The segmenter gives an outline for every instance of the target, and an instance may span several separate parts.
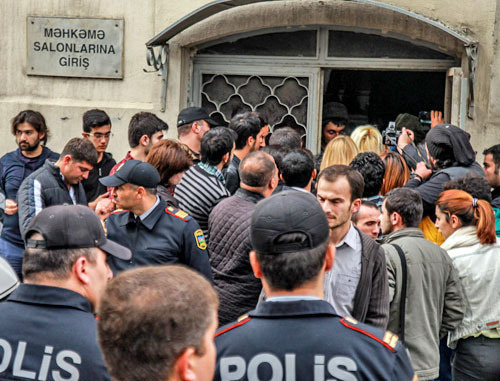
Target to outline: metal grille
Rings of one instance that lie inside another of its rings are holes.
[[[258,111],[268,122],[272,131],[278,127],[288,126],[297,130],[304,138],[307,130],[307,108],[309,93],[309,81],[308,77],[247,75],[207,74],[203,74],[201,91],[202,107],[216,120],[228,122],[235,113],[245,111]]]

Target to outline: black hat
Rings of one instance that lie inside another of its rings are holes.
[[[430,129],[425,139],[426,144],[430,155],[435,159],[441,160],[446,159],[453,159],[458,165],[465,166],[470,166],[475,160],[476,154],[470,142],[470,135],[459,127],[449,124],[440,124]]]
[[[324,105],[323,110],[323,116],[322,118],[323,122],[334,119],[341,120],[348,122],[349,118],[348,112],[346,107],[342,103],[334,102],[329,102]]]
[[[25,244],[27,248],[55,249],[65,249],[90,248],[97,247],[109,254],[124,260],[129,260],[132,256],[131,250],[107,239],[101,222],[95,213],[88,207],[81,205],[58,205],[46,208],[33,218],[26,231],[25,240]],[[34,240],[29,238],[31,232],[37,232],[43,236],[43,240]]]
[[[424,140],[426,135],[429,130],[429,127],[422,125],[418,117],[407,113],[402,113],[404,114],[399,114],[395,120],[395,124],[396,130],[400,131],[404,128],[408,129],[414,132],[415,140],[415,144],[419,144],[420,142]]]
[[[156,188],[160,181],[160,176],[156,168],[149,163],[137,160],[127,160],[113,175],[100,178],[99,180],[104,186],[115,187],[128,183],[149,188]]]
[[[329,228],[327,219],[319,203],[313,195],[293,190],[281,192],[263,200],[258,203],[252,215],[250,233],[251,242],[254,250],[261,254],[276,254],[301,251],[315,248],[324,243],[329,238]],[[276,244],[277,238],[286,233],[304,233],[307,237],[306,241],[281,244]]]
[[[209,114],[202,108],[198,107],[189,107],[180,111],[177,121],[177,127],[200,120],[204,120],[212,127],[218,126],[217,122],[210,118]]]

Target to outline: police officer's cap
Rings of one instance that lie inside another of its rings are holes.
[[[261,254],[276,254],[301,251],[315,248],[324,243],[329,238],[329,226],[324,212],[315,197],[309,194],[295,190],[281,192],[263,200],[258,203],[252,215],[250,234],[251,242],[254,250]],[[307,239],[285,244],[276,244],[278,237],[288,233],[303,233]]]
[[[149,163],[137,160],[128,160],[111,176],[104,177],[99,180],[104,186],[115,187],[128,183],[149,188],[156,188],[160,181],[160,176],[156,168]]]
[[[177,126],[179,127],[184,125],[195,121],[204,120],[212,127],[218,126],[218,123],[210,117],[206,111],[202,108],[198,107],[189,107],[180,111],[177,121]]]
[[[120,259],[128,260],[133,256],[129,249],[118,244],[108,239],[105,234],[101,222],[95,213],[91,209],[86,206],[80,205],[56,205],[42,210],[31,222],[26,230],[25,241],[26,248],[35,248],[52,250],[63,249],[89,248],[96,247]],[[44,237],[38,240],[29,238],[35,231]]]

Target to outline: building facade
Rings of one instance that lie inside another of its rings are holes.
[[[335,101],[346,104],[352,125],[373,123],[383,128],[401,112],[416,113],[433,109],[443,110],[447,121],[458,125],[471,133],[473,146],[479,151],[499,141],[500,106],[497,99],[500,88],[499,28],[496,22],[500,15],[497,1],[421,1],[395,0],[382,2],[367,0],[329,0],[253,1],[249,0],[172,2],[167,0],[90,2],[54,0],[40,3],[7,0],[1,3],[3,52],[0,70],[5,85],[0,90],[0,117],[5,126],[18,111],[27,108],[39,110],[45,115],[52,132],[51,148],[61,149],[66,140],[81,133],[81,115],[87,108],[104,108],[112,118],[114,136],[109,149],[119,158],[127,151],[126,129],[131,115],[140,110],[155,112],[171,126],[168,137],[176,137],[175,117],[181,108],[191,105],[203,106],[223,124],[238,110],[257,110],[267,118],[272,128],[289,124],[301,132],[308,148],[316,152],[319,147],[322,108],[325,103]],[[123,19],[123,76],[119,79],[31,76],[27,62],[27,16],[49,16],[81,18]],[[6,127],[0,148],[5,151],[15,147]]]

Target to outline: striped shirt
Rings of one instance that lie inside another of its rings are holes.
[[[209,239],[208,234],[208,223],[209,215],[213,208],[223,199],[231,195],[223,183],[214,175],[209,173],[197,165],[194,165],[184,174],[180,183],[176,186],[174,196],[179,202],[180,208],[190,214],[199,224],[207,240]]]

